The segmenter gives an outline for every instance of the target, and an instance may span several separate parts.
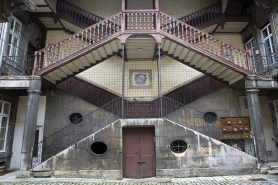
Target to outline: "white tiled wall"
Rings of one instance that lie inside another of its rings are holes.
[[[174,17],[179,18],[206,7],[213,4],[217,2],[219,0],[163,0],[159,0],[159,4],[160,8],[161,11]],[[77,0],[67,0],[70,2],[95,14],[105,18],[115,14],[121,11],[122,7],[121,6],[122,1],[120,0],[81,0],[83,1]],[[128,9],[152,9],[152,0],[127,0],[128,1],[127,3]]]
[[[128,61],[125,66],[125,95],[130,97],[137,96],[157,96],[158,94],[157,62],[155,61]],[[112,58],[101,63],[96,66],[85,71],[79,74],[82,78],[87,80],[118,94],[121,94],[122,60],[118,57],[112,57]],[[162,89],[163,93],[168,92],[201,75],[202,74],[168,57],[163,57],[161,60]],[[129,69],[152,69],[152,89],[129,89]]]

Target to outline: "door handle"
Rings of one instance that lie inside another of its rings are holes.
[[[139,161],[137,162],[141,164],[142,163],[146,163],[143,161]]]

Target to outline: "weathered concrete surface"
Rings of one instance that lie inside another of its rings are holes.
[[[202,176],[206,176],[238,174],[245,174],[255,172],[257,162],[257,158],[251,156],[245,153],[204,135],[187,128],[183,126],[165,119],[132,119],[128,120],[118,120],[86,138],[80,141],[48,160],[33,169],[33,171],[53,171],[54,176],[65,177],[95,177],[113,179],[120,179],[123,177],[122,170],[122,127],[140,127],[155,126],[156,144],[156,177],[186,177],[195,175]],[[102,140],[107,144],[109,149],[106,155],[99,157],[94,156],[89,152],[89,147],[92,142]],[[187,142],[189,148],[186,152],[179,154],[174,154],[169,148],[171,142],[178,139]]]
[[[245,80],[245,85],[246,89],[277,89],[278,87],[278,81],[271,78],[267,78],[255,76],[247,76]]]
[[[255,135],[256,149],[256,155],[258,158],[258,162],[261,163],[267,163],[268,160],[266,152],[266,146],[264,134],[264,130],[262,118],[262,114],[260,102],[259,97],[259,90],[257,89],[248,89],[247,91],[247,95],[249,110],[250,120],[253,133]]]
[[[35,136],[37,121],[37,117],[39,105],[39,99],[41,92],[41,79],[39,78],[40,79],[33,80],[30,82],[30,86],[28,92],[28,99],[26,115],[24,127],[23,139],[22,142],[21,157],[20,170],[22,171],[26,171],[30,169],[32,164],[32,147],[35,141]]]
[[[38,76],[0,76],[0,89],[29,89],[30,83],[33,80],[38,80],[42,79]]]

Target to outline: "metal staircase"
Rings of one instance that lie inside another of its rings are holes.
[[[120,40],[118,40],[119,36],[126,35],[142,34],[158,35],[164,37],[161,44],[161,48],[164,53],[175,58],[179,61],[206,74],[213,76],[229,84],[233,84],[241,79],[245,76],[253,73],[253,66],[248,57],[249,52],[233,46],[218,39],[209,34],[187,24],[159,11],[136,11],[127,10],[120,12],[75,34],[51,46],[35,52],[35,58],[33,74],[42,76],[54,84],[63,79],[66,79],[81,72],[86,69],[112,56],[121,52],[122,48]]]
[[[85,28],[104,20],[105,19],[88,11],[82,8],[63,0],[59,0],[58,2],[57,0],[57,14],[60,19],[66,30],[70,32],[75,33]]]

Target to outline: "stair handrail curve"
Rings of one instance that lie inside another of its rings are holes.
[[[255,157],[256,155],[254,140],[255,136],[252,134],[251,129],[245,130],[246,129],[235,126],[228,122],[218,119],[218,117],[214,117],[211,115],[202,112],[185,104],[176,101],[167,97],[163,96],[162,98],[163,114],[163,118],[167,119],[180,124],[195,131],[199,132],[207,136],[215,139],[233,147],[237,149],[244,150],[244,152]],[[244,139],[240,137],[234,133],[235,130],[246,134],[242,136],[249,140],[247,148]],[[224,131],[225,135],[221,133]],[[212,122],[206,122],[210,120]],[[170,109],[168,112],[168,107]],[[182,112],[180,114],[179,110]]]
[[[177,19],[162,12],[160,12],[160,22],[161,26],[160,31],[177,38],[194,46],[194,47],[202,49],[209,53],[226,62],[230,62],[233,66],[238,68],[244,71],[245,73],[252,74],[251,62],[249,62],[249,51],[240,48],[227,43],[201,30],[183,22]]]
[[[210,5],[204,8],[197,11],[191,13],[182,17],[178,18],[178,20],[180,20],[186,23],[192,19],[195,19],[202,16],[207,13],[212,13],[219,14],[218,18],[219,17],[222,15],[222,1],[218,1],[217,3]],[[208,12],[211,11],[213,9],[217,11],[213,12]],[[201,20],[202,23],[206,22],[205,20]]]
[[[52,134],[46,137],[42,140],[32,146],[32,151],[36,153],[36,155],[33,154],[32,166],[33,168],[38,165],[50,158],[55,154],[55,155],[73,144],[85,138],[91,134],[90,129],[92,130],[94,125],[99,127],[95,128],[98,130],[108,126],[104,123],[109,124],[119,119],[119,115],[121,115],[121,102],[122,98],[118,97],[109,102],[102,106],[84,115],[83,117],[75,119],[73,122],[68,124],[62,128],[56,131]],[[60,139],[64,137],[62,136],[67,136],[69,133],[73,134],[75,133],[74,141],[64,141]],[[79,129],[86,127],[87,135],[84,135],[84,133],[79,133]],[[48,147],[50,148],[50,151],[47,151]],[[46,142],[50,142],[47,146]],[[58,149],[54,147],[57,145]]]
[[[93,25],[89,22],[90,19],[94,21],[94,23],[104,20],[106,18],[104,18],[93,13],[78,6],[69,2],[63,0],[59,0],[57,3],[57,12],[63,14],[67,16],[69,16],[74,19],[84,24],[89,25]],[[63,6],[65,6],[65,4],[73,8],[71,8],[67,7],[66,11],[67,10],[71,9],[70,10],[74,11],[74,13],[79,13],[80,15],[84,16],[89,19],[89,20],[81,20],[81,17],[77,17],[76,15],[77,14],[73,15],[73,11],[71,14],[63,12],[66,10],[62,10]],[[93,23],[92,21],[91,23]]]
[[[82,30],[56,43],[35,52],[34,68],[32,73],[33,75],[37,73],[42,69],[50,66],[56,63],[60,60],[65,58],[89,46],[96,44],[109,37],[121,31],[121,26],[122,12],[119,12],[101,21]],[[44,58],[48,56],[48,59]]]

